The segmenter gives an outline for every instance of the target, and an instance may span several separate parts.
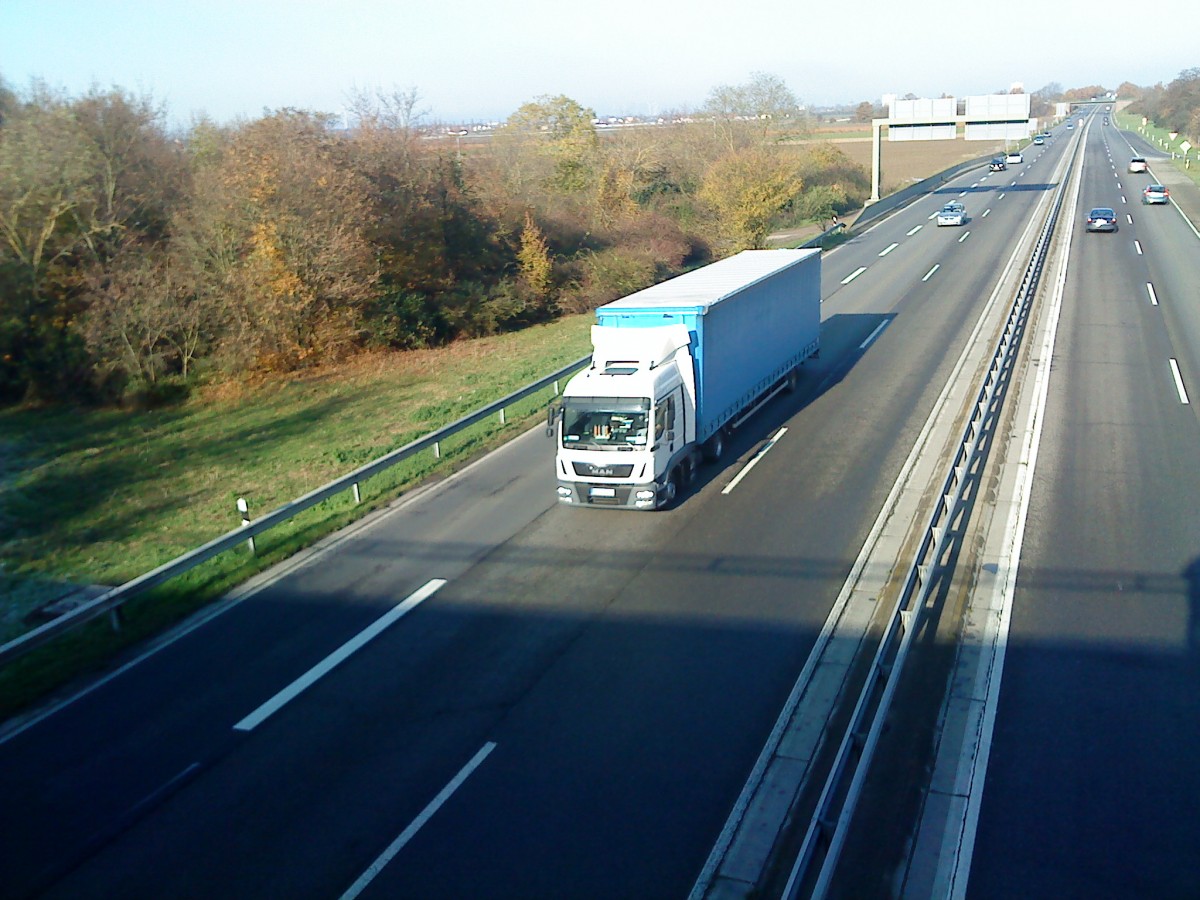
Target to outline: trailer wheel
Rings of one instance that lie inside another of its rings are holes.
[[[794,393],[797,389],[799,381],[799,372],[797,368],[794,368],[789,371],[786,377],[785,390],[789,393]]]
[[[725,437],[723,429],[718,429],[704,444],[703,454],[705,459],[709,462],[719,462],[724,453],[724,447]]]

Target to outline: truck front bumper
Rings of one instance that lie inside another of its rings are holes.
[[[658,504],[660,487],[652,482],[648,484],[625,484],[577,482],[559,480],[557,490],[559,501],[569,505],[607,507],[641,510],[654,510]]]

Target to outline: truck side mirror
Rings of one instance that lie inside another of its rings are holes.
[[[548,407],[546,424],[547,428],[547,436],[552,436],[558,419],[561,415],[562,411],[561,405],[557,404],[552,404]]]

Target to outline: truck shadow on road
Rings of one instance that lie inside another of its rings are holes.
[[[675,506],[686,503],[689,497],[702,490],[729,468],[738,467],[748,461],[746,455],[754,452],[780,428],[839,384],[867,353],[896,317],[896,313],[840,314],[830,316],[821,323],[821,355],[805,362],[801,369],[801,376],[796,392],[781,392],[734,432],[719,463],[700,466],[692,483],[676,501]]]

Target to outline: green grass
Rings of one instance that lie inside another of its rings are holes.
[[[589,314],[516,333],[462,343],[440,350],[375,356],[335,369],[202,394],[177,407],[147,412],[64,409],[11,409],[0,411],[0,520],[4,534],[0,557],[0,642],[27,630],[29,611],[76,585],[119,585],[237,526],[236,499],[245,496],[255,518],[378,457],[542,377],[589,352]],[[446,473],[510,437],[544,411],[550,391],[506,411],[507,426],[494,417],[442,443],[440,459],[422,452],[363,484],[361,505],[346,491],[257,538],[257,557],[241,549],[226,553],[130,603],[119,634],[103,621],[82,629],[0,671],[0,716],[10,712],[67,678],[103,663],[121,648],[167,627],[247,578],[392,499],[418,483]]]
[[[1194,146],[1189,150],[1190,164],[1186,164],[1178,147],[1179,143],[1188,138],[1179,134],[1173,142],[1170,138],[1168,130],[1160,127],[1152,122],[1142,125],[1142,116],[1121,112],[1116,114],[1116,124],[1122,129],[1139,133],[1165,152],[1175,151],[1181,155],[1170,162],[1173,167],[1190,178],[1195,184],[1200,185],[1200,146]],[[1194,144],[1200,144],[1200,139],[1190,141]]]

